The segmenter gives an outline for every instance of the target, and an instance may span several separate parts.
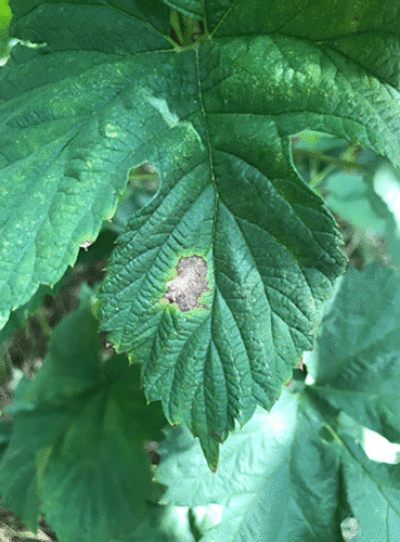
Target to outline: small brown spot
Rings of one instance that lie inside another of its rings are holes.
[[[178,276],[166,284],[168,289],[164,297],[164,299],[170,302],[177,303],[179,308],[182,312],[186,312],[194,308],[201,308],[210,309],[207,305],[197,303],[197,300],[203,292],[210,291],[208,287],[205,278],[208,269],[203,257],[193,255],[189,257],[184,257],[179,260],[177,267]]]

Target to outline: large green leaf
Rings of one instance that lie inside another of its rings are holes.
[[[363,425],[381,434],[390,440],[400,442],[400,414],[398,396],[400,381],[400,277],[397,271],[381,268],[377,265],[371,265],[360,272],[354,269],[349,269],[331,306],[324,315],[321,332],[318,337],[313,355],[314,368],[311,374],[317,379],[312,389],[322,398],[338,409],[344,410]]]
[[[11,310],[26,302],[41,283],[53,284],[75,260],[79,244],[97,237],[102,220],[112,215],[126,183],[128,170],[146,161],[154,163],[162,184],[156,198],[133,218],[116,251],[102,295],[102,324],[119,350],[130,351],[131,359],[143,363],[143,380],[148,400],[161,399],[169,421],[185,421],[201,441],[211,467],[217,464],[218,448],[238,419],[242,425],[251,417],[257,403],[270,409],[304,349],[311,348],[321,302],[331,294],[334,279],[343,271],[344,261],[334,223],[322,200],[310,191],[299,178],[292,164],[289,135],[309,127],[360,142],[399,164],[399,107],[397,50],[399,14],[394,0],[350,6],[345,2],[306,1],[270,3],[253,0],[204,2],[205,39],[190,46],[174,48],[169,33],[169,10],[163,1],[67,2],[15,1],[11,35],[43,45],[35,50],[17,45],[0,78],[0,131],[2,190],[0,229],[2,264],[0,271],[0,319],[4,324]],[[194,294],[172,282],[181,257],[202,257],[207,272],[202,285]],[[179,300],[190,309],[183,314],[175,302]],[[178,1],[181,12],[189,2]]]
[[[142,131],[130,123],[128,114],[124,122],[124,108],[130,109],[129,100],[135,101],[130,81],[134,79],[139,86],[140,79],[132,63],[132,53],[171,48],[160,32],[168,30],[168,8],[153,0],[140,9],[128,1],[125,6],[105,6],[71,3],[12,2],[14,13],[11,35],[48,46],[30,50],[18,44],[0,74],[0,161],[1,183],[0,222],[1,265],[0,274],[0,327],[6,322],[10,311],[28,301],[40,283],[53,285],[76,259],[80,244],[94,240],[99,232],[103,219],[112,217],[120,194],[126,185],[128,168],[136,161],[132,159],[137,139],[134,133]]]
[[[70,542],[105,542],[140,523],[152,490],[150,466],[143,450],[144,439],[161,438],[160,428],[166,422],[157,410],[146,408],[143,395],[139,389],[139,376],[137,367],[128,365],[126,360],[112,358],[105,363],[101,362],[96,323],[90,311],[91,292],[84,288],[81,304],[77,312],[65,318],[55,331],[49,352],[35,378],[31,381],[24,377],[19,383],[15,391],[13,404],[8,409],[14,416],[10,441],[2,458],[0,473],[0,491],[4,505],[11,508],[32,530],[36,530],[39,513],[43,512],[60,539]]]
[[[321,247],[328,251],[328,216],[316,199],[306,192],[291,168],[286,136],[309,123],[327,130],[371,144],[377,133],[367,132],[351,119],[355,112],[350,103],[365,84],[357,67],[345,65],[343,58],[336,54],[334,65],[319,49],[298,40],[259,37],[244,41],[240,39],[206,44],[199,49],[197,64],[201,86],[197,101],[204,109],[185,118],[192,119],[199,135],[197,141],[185,125],[187,147],[184,151],[178,123],[175,130],[179,139],[159,137],[160,147],[179,159],[179,171],[171,164],[159,166],[158,153],[150,156],[166,179],[158,197],[130,223],[131,231],[122,237],[103,291],[105,329],[112,331],[111,337],[119,349],[132,351],[131,358],[144,363],[143,376],[148,399],[162,399],[165,411],[171,422],[186,420],[195,434],[200,436],[206,452],[211,434],[221,440],[233,426],[233,417],[246,421],[253,412],[253,397],[266,408],[271,407],[291,366],[303,350],[311,346],[310,336],[318,307],[315,302],[327,295],[325,278],[332,279],[324,262],[336,257],[333,243],[331,254],[321,254]],[[208,264],[210,293],[206,293],[200,307],[188,316],[162,306],[167,284],[182,256],[201,255]],[[329,99],[336,92],[348,96],[338,105]],[[289,73],[296,64],[299,71],[286,81],[276,74]],[[390,120],[383,111],[375,119],[384,126]],[[304,109],[306,100],[308,109],[290,114],[294,102]],[[388,141],[383,128],[379,145],[387,146]],[[271,156],[280,156],[280,161],[271,161]],[[278,268],[284,270],[278,279]]]
[[[323,440],[319,434],[325,422],[316,408],[304,398],[298,399],[285,391],[269,414],[259,408],[247,426],[228,439],[222,448],[218,472],[214,474],[208,472],[198,443],[181,429],[168,429],[166,440],[159,447],[162,458],[157,470],[157,479],[169,487],[163,498],[163,502],[192,507],[203,506],[207,507],[207,513],[211,515],[213,502],[220,504],[220,519],[204,529],[202,541],[229,540],[236,542],[261,542],[267,540],[278,542],[291,542],[295,540],[311,542],[327,541],[332,542],[342,542],[340,524],[347,508],[340,471],[341,459],[341,447]]]
[[[359,444],[360,428],[350,419],[315,399],[314,393],[306,386],[306,391],[295,398],[285,391],[269,414],[259,409],[245,428],[230,437],[222,449],[218,471],[214,474],[208,472],[198,443],[181,427],[167,430],[167,439],[158,447],[162,457],[155,477],[169,488],[161,500],[170,504],[193,507],[193,512],[202,535],[201,541],[228,540],[235,542],[262,542],[266,540],[281,542],[305,541],[310,542],[343,542],[343,520],[355,517],[359,530],[357,541],[397,541],[400,521],[400,473],[398,465],[378,464],[368,459]],[[213,519],[214,503],[219,503],[219,517]]]
[[[346,435],[341,435],[342,442],[345,446],[344,460],[343,462],[349,503],[358,521],[360,528],[356,542],[368,542],[372,540],[379,542],[398,542],[400,538],[400,465],[392,465],[370,461],[362,450]]]

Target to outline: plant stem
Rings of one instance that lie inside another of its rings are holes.
[[[316,152],[298,149],[292,149],[292,153],[294,157],[300,158],[304,158],[306,157],[312,159],[317,160],[328,163],[334,165],[343,169],[353,169],[361,171],[366,171],[366,166],[357,163],[352,161],[347,160],[320,154]]]

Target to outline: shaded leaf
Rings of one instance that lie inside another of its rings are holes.
[[[2,458],[0,473],[0,490],[3,504],[9,507],[35,532],[39,515],[42,511],[60,539],[67,542],[108,541],[112,536],[131,529],[140,523],[152,490],[150,465],[143,451],[144,439],[161,437],[159,430],[165,422],[156,409],[146,407],[146,423],[143,414],[145,402],[140,390],[137,367],[129,367],[126,360],[112,358],[105,364],[101,364],[96,322],[90,312],[91,292],[87,287],[81,294],[82,302],[77,312],[65,318],[55,331],[49,352],[34,380],[22,379],[15,390],[14,404],[7,411],[14,413],[11,438]]]
[[[390,440],[400,442],[399,407],[398,397],[400,366],[398,353],[400,346],[400,277],[398,272],[374,264],[360,271],[349,269],[329,310],[323,317],[321,332],[317,339],[314,357],[318,365],[313,374],[316,380],[313,388],[318,395],[337,409],[342,409],[365,426],[381,434]]]
[[[201,448],[181,426],[167,431],[167,438],[159,447],[162,459],[157,468],[157,480],[170,486],[163,497],[163,502],[184,506],[207,506],[210,514],[212,509],[211,503],[219,503],[221,510],[221,520],[205,531],[202,540],[209,542],[213,540],[224,540],[260,542],[270,538],[280,542],[289,542],[296,540],[341,542],[340,511],[345,505],[341,491],[339,474],[340,458],[334,445],[328,444],[318,436],[323,421],[308,401],[302,402],[285,391],[269,414],[258,408],[250,423],[229,438],[222,448],[218,471],[214,474],[207,472],[205,462],[201,460]]]
[[[344,469],[345,473],[348,499],[359,525],[359,532],[355,540],[362,542],[373,540],[377,542],[398,541],[400,530],[400,465],[390,465],[383,463],[377,463],[368,459],[364,452],[350,439],[342,435],[343,440],[346,444],[347,452],[344,457]]]

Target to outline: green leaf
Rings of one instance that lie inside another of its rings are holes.
[[[303,351],[312,347],[312,336],[322,302],[331,294],[334,279],[343,271],[345,263],[334,222],[322,201],[303,184],[293,166],[288,136],[310,127],[361,143],[399,164],[397,64],[392,60],[382,69],[373,48],[359,37],[379,34],[380,50],[397,50],[399,17],[394,0],[353,6],[341,0],[333,5],[321,1],[269,3],[254,1],[204,2],[206,31],[203,42],[179,48],[169,36],[169,10],[162,1],[139,2],[134,0],[103,4],[29,1],[15,4],[11,35],[42,45],[32,49],[19,44],[0,75],[0,164],[3,192],[0,210],[0,234],[3,265],[0,270],[0,324],[8,318],[9,311],[25,303],[41,283],[53,284],[76,258],[78,244],[95,239],[103,219],[111,216],[126,185],[128,170],[147,161],[154,164],[160,179],[160,190],[150,204],[134,216],[118,247],[103,290],[102,324],[119,350],[130,350],[131,359],[143,363],[143,379],[148,400],[160,399],[169,421],[185,421],[200,439],[210,465],[216,468],[219,445],[234,426],[235,419],[243,424],[251,417],[257,403],[270,409]],[[181,257],[202,257],[207,267],[206,283],[188,302],[188,292],[166,292]],[[182,298],[189,308],[186,321],[177,301]]]
[[[344,470],[346,479],[347,493],[349,502],[359,523],[359,534],[355,540],[362,542],[367,542],[371,540],[378,542],[395,541],[399,540],[400,526],[400,470],[399,465],[391,465],[370,461],[360,447],[345,435],[340,435],[347,448],[345,455]]]
[[[145,508],[145,502],[151,491],[151,478],[149,465],[143,451],[137,427],[131,427],[128,413],[122,410],[111,394],[106,404],[104,394],[97,394],[75,419],[63,436],[62,442],[55,446],[51,456],[43,486],[43,509],[49,522],[55,530],[60,539],[68,541],[108,541],[111,536],[124,531],[129,531],[141,521]]]
[[[321,299],[330,294],[325,288],[334,277],[328,274],[328,261],[338,257],[333,236],[329,238],[329,219],[325,210],[298,180],[285,157],[288,153],[287,140],[278,134],[294,132],[300,125],[287,124],[290,115],[273,119],[263,93],[259,94],[246,86],[242,66],[247,65],[246,76],[251,73],[261,93],[263,83],[260,58],[264,38],[258,38],[258,47],[232,40],[229,47],[208,44],[207,62],[212,64],[212,49],[218,50],[219,64],[231,67],[232,75],[221,80],[217,93],[208,81],[210,71],[200,72],[203,85],[211,90],[201,94],[208,117],[207,125],[215,183],[211,182],[204,164],[209,154],[200,139],[189,131],[189,126],[182,123],[151,157],[165,178],[164,185],[153,202],[130,222],[130,231],[122,236],[107,280],[103,288],[103,328],[112,331],[110,336],[120,350],[132,350],[132,358],[146,364],[143,372],[148,400],[161,398],[170,422],[187,421],[203,441],[212,433],[223,436],[233,426],[228,414],[218,414],[219,424],[211,425],[205,402],[205,387],[198,368],[213,356],[213,349],[206,350],[207,342],[216,341],[219,352],[229,350],[221,331],[222,321],[228,321],[230,328],[236,327],[237,342],[244,341],[244,350],[254,349],[259,336],[268,337],[269,350],[257,349],[254,356],[276,366],[274,350],[287,366],[292,366],[303,350],[311,347],[310,336]],[[174,321],[159,302],[165,298],[166,285],[174,276],[174,270],[180,259],[194,254],[204,257],[209,269],[209,286],[215,298],[206,293],[200,304],[210,307],[211,313],[197,311],[195,327],[201,331],[188,346],[188,331],[181,335],[182,315],[173,311]],[[187,371],[189,384],[173,384],[185,389],[185,395],[171,390],[176,361],[168,355],[178,356],[180,341],[184,341],[189,351],[198,350],[196,341],[203,343],[204,351]],[[268,379],[257,383],[251,392],[265,408],[270,408],[277,396],[282,382],[289,374],[284,366]],[[345,118],[339,123],[328,114],[329,100],[325,98],[326,115],[320,114],[326,129],[341,132]],[[181,167],[158,165],[157,158],[160,148],[169,150]],[[238,354],[239,346],[233,350],[233,357],[240,360],[240,376],[252,373],[248,354]],[[251,342],[247,340],[249,321],[254,318],[260,322],[260,331],[251,329]],[[248,106],[244,103],[251,103],[254,110],[265,111],[265,121],[260,114],[255,119],[247,114]],[[237,409],[233,416],[247,419],[253,408],[251,403],[247,410]],[[272,270],[276,265],[284,270],[279,287]],[[249,269],[260,275],[260,279],[243,280]],[[271,163],[269,157],[283,152],[281,164]],[[364,138],[365,132],[350,121],[359,138]],[[328,248],[328,241],[332,242],[330,255],[321,253],[321,245]],[[244,110],[240,123],[230,111]],[[331,76],[328,69],[325,77],[321,77],[321,90]],[[221,376],[214,372],[210,382],[221,382]],[[226,361],[207,361],[208,365],[226,365]],[[221,385],[213,393],[221,403]],[[342,269],[343,260],[337,259],[336,274]],[[329,85],[337,85],[338,77],[332,75]],[[255,292],[256,305],[251,306],[251,292]],[[284,102],[283,90],[277,87],[276,91]],[[281,296],[287,297],[291,308],[283,303]],[[225,106],[220,100],[221,93],[227,96]],[[240,63],[232,61],[241,51]],[[195,404],[189,420],[186,412]],[[162,109],[167,122],[171,115]],[[261,153],[262,147],[269,148],[268,154]],[[146,278],[141,275],[143,269],[149,271]],[[296,114],[291,120],[302,123]],[[228,392],[226,404],[232,402]],[[345,117],[353,115],[348,108]],[[220,411],[229,412],[228,405]],[[253,372],[261,373],[257,365]],[[246,390],[242,402],[246,405]],[[311,272],[310,263],[317,268]],[[186,150],[181,143],[186,139]],[[249,163],[258,165],[256,170]]]
[[[271,412],[267,413],[259,408],[246,426],[231,436],[221,449],[221,456],[217,473],[211,473],[203,457],[199,442],[192,437],[184,425],[166,429],[167,437],[158,447],[162,458],[156,472],[157,480],[169,486],[161,501],[179,506],[207,506],[213,503],[223,503],[221,521],[205,533],[204,541],[219,540],[236,540],[235,535],[246,530],[253,521],[259,522],[263,518],[259,515],[259,505],[263,500],[267,487],[266,480],[276,471],[286,465],[293,436],[297,404],[297,400],[285,390]],[[254,542],[259,533],[263,533],[257,527],[252,533]],[[275,521],[282,517],[272,512],[269,520]],[[276,507],[282,506],[286,497],[280,492],[281,499]]]
[[[111,0],[105,5],[101,5],[91,2],[84,3],[79,0],[71,0],[68,4],[61,0],[26,0],[22,2],[15,0],[10,0],[10,6],[14,16],[11,28],[11,35],[36,43],[46,42],[54,49],[67,49],[68,45],[76,39],[80,49],[104,51],[107,40],[110,48],[120,47],[125,52],[136,42],[134,49],[138,46],[152,49],[152,45],[158,47],[160,41],[164,42],[159,34],[167,34],[169,30],[169,10],[161,0],[149,0],[142,2],[123,0]],[[51,23],[52,15],[56,14],[56,26],[64,22],[64,40],[52,30],[56,27]],[[142,31],[139,40],[137,35],[128,33],[137,24],[141,25]],[[120,28],[121,34],[113,35],[117,23]],[[82,35],[82,23],[85,23],[86,35]],[[74,37],[73,30],[77,28],[81,30]],[[97,44],[89,40],[90,35],[96,40]],[[107,39],[107,35],[103,33],[107,31],[112,40]],[[151,44],[150,36],[156,41]],[[45,20],[49,25],[41,25]],[[101,27],[102,33],[98,33]]]
[[[7,50],[9,38],[9,25],[11,17],[11,12],[7,0],[0,0],[0,57],[7,54]]]
[[[296,398],[285,391],[269,414],[259,409],[245,428],[231,436],[222,449],[218,473],[209,473],[202,458],[200,446],[182,426],[167,431],[167,439],[160,445],[161,461],[157,467],[156,476],[159,481],[169,486],[162,501],[179,506],[191,506],[199,527],[201,514],[212,523],[203,529],[202,541],[229,540],[236,542],[261,542],[270,538],[276,542],[290,542],[294,540],[314,542],[326,541],[343,542],[343,520],[355,517],[359,526],[359,540],[396,540],[400,518],[400,492],[399,465],[378,464],[368,459],[359,444],[360,426],[343,414],[334,415],[334,410],[314,400],[315,392],[310,388]],[[219,518],[212,521],[213,503],[219,503]]]
[[[81,294],[82,302],[77,312],[65,318],[56,330],[48,354],[34,380],[22,379],[15,390],[15,401],[8,411],[14,414],[11,438],[2,459],[0,473],[0,489],[4,505],[11,508],[32,530],[36,530],[39,512],[43,512],[60,539],[70,542],[107,541],[113,536],[131,529],[140,523],[152,490],[150,465],[143,451],[144,439],[161,438],[160,429],[166,422],[157,409],[149,409],[139,388],[138,367],[129,367],[126,360],[112,358],[105,363],[101,363],[96,324],[90,310],[92,294],[86,287]]]
[[[377,77],[397,87],[399,80],[399,70],[398,57],[400,49],[398,37],[400,17],[398,10],[397,0],[376,0],[372,2],[357,3],[340,0],[333,3],[319,0],[283,0],[273,3],[262,0],[208,0],[206,4],[206,12],[209,30],[214,37],[230,37],[235,35],[278,34],[296,37],[318,43],[328,56],[330,50],[335,50],[367,69]]]
[[[0,328],[7,321],[10,310],[18,307],[31,298],[40,283],[52,285],[60,279],[67,267],[75,262],[80,244],[96,239],[103,220],[114,214],[118,199],[126,184],[135,144],[134,126],[129,120],[129,114],[123,122],[124,108],[130,109],[129,101],[135,101],[134,79],[139,86],[140,80],[131,53],[171,47],[153,26],[166,29],[160,22],[168,17],[167,7],[154,16],[156,1],[148,2],[140,9],[127,3],[126,9],[107,6],[56,3],[38,5],[34,1],[12,6],[15,11],[11,32],[16,37],[48,45],[30,50],[18,44],[0,74],[0,145],[2,149],[0,160],[2,195],[0,210],[0,235],[2,262],[0,273]]]
[[[312,387],[318,395],[337,409],[342,409],[364,426],[381,434],[392,441],[400,442],[400,414],[398,398],[400,367],[399,353],[400,345],[400,276],[398,272],[374,264],[360,271],[350,268],[346,274],[334,301],[323,318],[321,332],[317,339],[314,355],[317,365],[312,373],[317,382]]]
[[[320,438],[319,433],[324,422],[316,409],[305,398],[299,400],[285,391],[270,413],[263,412],[260,408],[245,427],[230,437],[222,448],[218,472],[214,474],[208,472],[198,444],[181,426],[167,431],[167,438],[158,448],[162,458],[156,472],[157,480],[169,486],[162,501],[181,506],[209,506],[208,513],[212,510],[211,503],[220,503],[220,521],[204,531],[202,540],[209,542],[213,540],[224,540],[258,542],[269,539],[279,542],[289,542],[296,540],[342,542],[340,530],[341,513],[346,507],[341,485],[340,470],[341,457],[336,443],[328,443]]]

